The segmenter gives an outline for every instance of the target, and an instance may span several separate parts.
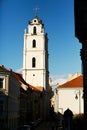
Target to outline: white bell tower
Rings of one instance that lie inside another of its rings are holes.
[[[28,24],[28,33],[25,29],[24,38],[24,43],[23,60],[23,77],[25,81],[31,85],[35,86],[36,87],[43,87],[46,91],[48,87],[49,74],[48,69],[48,39],[47,35],[44,30],[44,25],[40,19],[37,16],[31,20]]]

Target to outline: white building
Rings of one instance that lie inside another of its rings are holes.
[[[83,76],[81,75],[78,76],[77,74],[77,78],[75,75],[75,78],[73,78],[70,80],[63,84],[58,86],[57,89],[58,87],[58,111],[62,113],[62,115],[67,108],[68,108],[74,113],[72,114],[76,114],[83,113],[83,108],[84,110],[83,105]]]
[[[23,77],[25,81],[31,85],[35,86],[36,87],[42,87],[46,90],[48,86],[48,76],[49,78],[48,69],[48,39],[47,35],[44,30],[44,26],[42,22],[42,20],[40,20],[37,16],[31,20],[28,25],[28,33],[25,29],[24,40],[24,45],[23,62]]]
[[[44,25],[40,19],[36,16],[30,21],[29,20],[28,26],[28,30],[27,32],[25,28],[24,38],[24,42],[23,59],[23,77],[26,82],[30,85],[40,89],[44,90],[43,93],[43,107],[41,111],[42,111],[43,115],[42,119],[46,119],[49,114],[50,102],[50,95],[49,80],[48,63],[48,38],[47,33],[45,33],[44,29]]]

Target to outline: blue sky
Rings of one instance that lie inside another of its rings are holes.
[[[23,67],[22,66],[23,62],[23,40],[24,30],[28,25],[28,21],[30,21],[35,15],[34,10],[35,6],[39,8],[38,17],[43,21],[45,28],[45,32],[49,33],[48,34],[49,40],[49,67],[50,77],[52,77],[54,81],[60,82],[66,79],[67,75],[70,73],[74,74],[77,72],[81,72],[81,63],[80,54],[81,44],[75,36],[74,31],[74,0],[0,0],[0,64],[2,64],[9,68],[14,69],[12,70],[16,71]]]

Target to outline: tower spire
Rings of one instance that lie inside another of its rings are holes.
[[[35,9],[34,7],[35,16],[38,16],[39,8],[37,6]]]

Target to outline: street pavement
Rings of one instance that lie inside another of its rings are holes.
[[[35,129],[36,130],[51,130],[50,125],[50,123],[48,122],[43,122],[39,124]]]
[[[47,121],[41,123],[34,129],[37,130],[62,130],[62,129],[57,127],[56,129],[56,127],[52,128],[52,123],[50,122],[45,122]]]

